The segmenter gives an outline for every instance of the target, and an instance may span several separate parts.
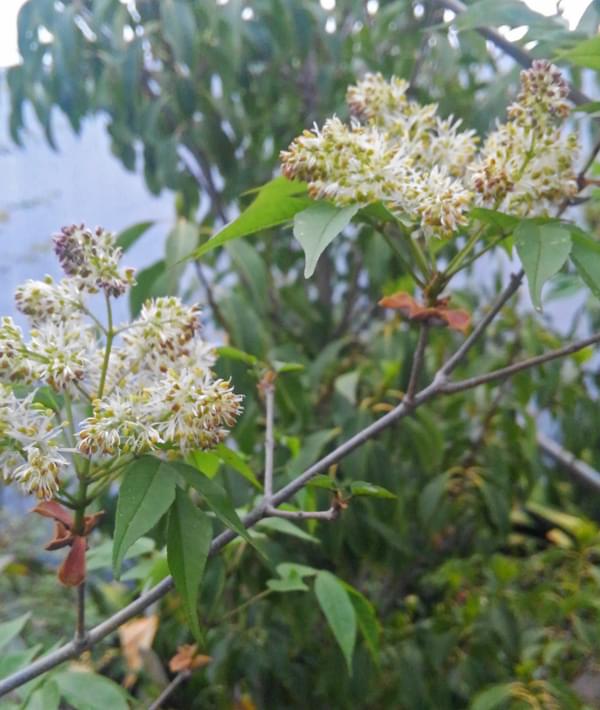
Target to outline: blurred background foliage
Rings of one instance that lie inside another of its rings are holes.
[[[413,287],[384,241],[365,226],[336,241],[321,259],[314,280],[302,279],[303,255],[288,231],[277,229],[209,254],[188,273],[174,265],[249,201],[243,193],[269,180],[277,169],[277,155],[298,132],[334,113],[345,116],[345,88],[366,70],[410,78],[413,97],[436,103],[482,133],[503,112],[517,85],[518,69],[472,29],[482,22],[530,28],[520,42],[538,56],[555,56],[557,50],[596,33],[600,7],[593,2],[573,32],[560,17],[543,18],[518,1],[491,3],[481,0],[456,24],[432,2],[347,0],[327,11],[314,0],[257,0],[250,5],[208,0],[28,0],[19,16],[19,47],[24,62],[7,73],[12,105],[10,127],[15,142],[27,141],[24,107],[30,102],[52,145],[54,112],[61,109],[77,132],[88,116],[106,115],[114,154],[130,171],[140,167],[150,191],[176,191],[176,221],[167,237],[164,258],[140,273],[130,304],[135,313],[146,296],[176,293],[203,303],[207,329],[247,357],[225,349],[217,367],[246,396],[245,412],[232,437],[253,472],[263,471],[264,408],[256,387],[261,363],[276,369],[282,361],[301,364],[276,379],[276,482],[281,486],[328,450],[397,404],[407,383],[416,334],[402,321],[385,317],[376,304],[383,293]],[[538,426],[578,457],[599,468],[597,360],[586,352],[501,384],[435,400],[396,428],[367,444],[328,473],[337,485],[364,480],[391,490],[395,499],[352,498],[338,522],[258,528],[273,568],[239,541],[209,563],[200,605],[210,663],[177,689],[166,705],[179,708],[475,708],[600,708],[600,501],[541,454],[536,439]],[[39,554],[43,523],[13,518],[4,511],[0,585],[5,619],[34,610],[22,632],[23,646],[0,661],[1,676],[37,643],[48,649],[72,623],[73,605],[54,581],[55,556]],[[557,317],[530,313],[523,305],[507,308],[458,374],[466,376],[548,349],[600,322],[598,304],[573,309],[578,280],[566,272],[547,300],[567,298]],[[166,683],[165,666],[180,644],[191,641],[179,601],[173,593],[148,613],[146,642],[114,638],[81,662],[127,686],[137,702],[147,705]],[[329,570],[361,591],[372,605],[371,634],[357,645],[351,676],[320,611],[308,576],[305,591],[274,591],[267,583],[277,577],[274,566],[288,562]],[[90,553],[91,620],[99,620],[167,574],[161,531],[137,545],[122,582],[113,582],[109,570],[110,513]],[[498,252],[453,291],[453,299],[476,314],[484,310],[506,275],[506,257]],[[209,457],[198,464],[221,479],[241,509],[257,492],[238,471]],[[433,335],[422,382],[437,369],[461,337],[439,329]],[[306,510],[326,506],[331,493],[315,484],[297,498]],[[120,235],[125,245],[144,238],[144,223]],[[588,143],[594,133],[588,122],[581,125]],[[596,224],[594,201],[589,204],[590,223]],[[103,505],[112,514],[115,502],[108,496]],[[581,82],[580,70],[571,69],[574,84]]]

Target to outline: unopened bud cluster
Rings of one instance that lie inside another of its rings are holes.
[[[477,137],[472,130],[461,130],[459,120],[437,116],[437,104],[422,105],[407,98],[408,83],[398,77],[386,82],[380,74],[368,74],[347,92],[347,103],[353,117],[349,125],[335,117],[296,138],[281,156],[284,174],[289,178],[307,181],[312,198],[329,200],[340,206],[381,201],[404,221],[409,220],[416,236],[450,237],[468,222],[468,210],[478,205],[518,214],[545,214],[551,205],[573,195],[576,189],[573,162],[576,156],[575,137],[562,138],[560,124],[568,114],[567,86],[556,67],[544,61],[536,61],[521,77],[521,92],[509,110],[507,123],[498,125],[479,150]]]
[[[241,397],[235,394],[228,382],[215,378],[212,368],[215,358],[214,348],[200,337],[199,308],[170,296],[147,301],[135,321],[116,328],[105,326],[86,308],[85,295],[102,291],[108,301],[125,293],[135,282],[133,269],[120,269],[121,251],[112,234],[102,229],[90,230],[80,226],[64,228],[54,239],[55,250],[66,275],[59,283],[47,276],[43,281],[28,281],[16,290],[16,308],[27,317],[30,325],[28,338],[8,316],[0,322],[0,475],[5,482],[14,481],[26,492],[48,500],[57,494],[74,460],[97,459],[101,465],[126,455],[140,455],[149,451],[161,456],[184,456],[197,449],[209,448],[221,442],[241,411]]]

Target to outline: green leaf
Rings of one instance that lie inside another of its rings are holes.
[[[308,481],[307,486],[312,487],[321,488],[334,491],[339,490],[339,486],[334,479],[327,475],[320,474],[315,476]]]
[[[221,461],[239,473],[258,490],[262,490],[262,486],[249,466],[239,453],[229,448],[223,444],[219,444],[214,451]]]
[[[318,544],[321,543],[319,539],[309,534],[289,520],[281,518],[272,517],[261,520],[257,525],[256,528],[261,530],[263,529],[270,530],[291,536],[306,541]]]
[[[154,221],[145,221],[133,225],[120,232],[117,237],[116,244],[119,247],[125,252],[149,229],[154,225]]]
[[[58,686],[51,678],[34,691],[29,698],[24,706],[24,710],[58,710],[60,702],[60,691]]]
[[[566,261],[571,250],[572,242],[568,228],[559,223],[542,221],[533,219],[521,221],[514,233],[517,252],[527,275],[532,302],[537,309],[541,309],[541,290],[545,282],[560,270]]]
[[[379,656],[381,629],[374,606],[365,596],[351,585],[344,583],[344,585],[349,594],[351,602],[355,611],[359,629],[373,659],[377,664]]]
[[[512,684],[508,683],[504,683],[493,686],[477,694],[470,706],[470,710],[495,710],[512,698]]]
[[[586,235],[585,233],[577,229],[571,229],[572,247],[570,257],[577,270],[578,274],[596,297],[600,299],[600,243]]]
[[[508,232],[512,230],[520,223],[518,218],[498,211],[485,208],[473,208],[470,213],[471,218],[475,219],[498,228],[502,231]]]
[[[164,28],[164,34],[174,53],[176,60],[182,64],[186,64],[192,70],[195,66],[196,48],[195,43],[199,33],[192,6],[185,0],[162,0],[159,5],[161,23]]]
[[[388,490],[380,486],[364,481],[353,481],[350,486],[350,491],[353,496],[360,496],[393,499],[397,498],[397,496]]]
[[[326,202],[318,202],[295,216],[293,234],[300,243],[306,256],[304,275],[307,279],[314,273],[319,257],[336,236],[346,227],[359,209],[357,205],[341,208],[336,207]]]
[[[229,359],[243,362],[251,366],[257,363],[258,359],[253,355],[251,354],[230,346],[220,346],[216,348],[216,350],[219,357],[223,357]]]
[[[256,547],[254,542],[238,516],[228,495],[224,489],[212,480],[207,478],[190,466],[185,464],[175,462],[166,465],[181,475],[187,483],[200,493],[216,516],[228,527],[232,529],[246,541]]]
[[[83,672],[65,671],[55,674],[53,678],[67,702],[77,710],[118,710],[128,710],[127,695],[121,687],[107,678],[91,672]]]
[[[592,38],[584,40],[573,47],[559,52],[558,55],[561,59],[565,59],[574,65],[600,70],[600,34]]]
[[[13,639],[17,637],[24,627],[31,615],[29,612],[13,620],[0,624],[0,649],[1,649],[8,645]]]
[[[316,577],[315,591],[319,604],[336,639],[341,649],[347,664],[348,672],[352,674],[352,658],[356,640],[357,626],[356,613],[348,593],[340,580],[329,571],[319,571]]]
[[[113,566],[114,574],[118,578],[125,553],[132,544],[152,528],[157,523],[170,507],[175,497],[176,478],[169,465],[148,455],[132,462],[126,470],[120,487],[116,513],[113,555]]]
[[[211,480],[216,475],[221,464],[220,458],[211,451],[203,451],[199,450],[191,453],[189,459],[193,466],[200,471]]]
[[[304,583],[303,579],[308,576],[314,576],[319,571],[311,567],[289,563],[283,563],[278,565],[276,569],[281,579],[272,579],[267,582],[268,589],[278,592],[308,591],[308,586]]]
[[[600,111],[600,101],[593,101],[577,105],[573,109],[574,112],[581,112],[589,114],[594,114]]]
[[[283,224],[291,220],[296,213],[306,208],[312,201],[305,197],[297,197],[306,190],[306,184],[298,182],[290,181],[283,177],[278,177],[263,186],[259,191],[255,200],[233,221],[227,225],[208,241],[193,252],[188,258],[197,258],[211,250],[232,240]]]
[[[199,590],[212,538],[212,524],[210,518],[193,505],[184,491],[178,487],[176,491],[175,501],[170,510],[167,537],[167,558],[170,572],[175,582],[175,586],[181,597],[194,635],[199,641],[201,637],[197,607]]]
[[[309,587],[298,577],[291,576],[291,577],[284,579],[272,579],[267,581],[267,587],[271,590],[277,592],[284,593],[298,591],[308,591]]]

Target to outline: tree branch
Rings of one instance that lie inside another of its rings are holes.
[[[189,670],[184,670],[177,674],[174,678],[158,697],[148,708],[148,710],[158,710],[164,702],[176,689],[179,685],[190,677],[191,673]]]
[[[547,454],[571,474],[574,478],[595,490],[596,492],[600,492],[600,473],[585,462],[575,457],[575,455],[565,449],[559,444],[540,432],[537,433],[537,442],[542,451]]]
[[[428,337],[429,328],[427,321],[422,321],[416,347],[413,357],[411,372],[405,398],[406,401],[410,403],[413,399],[424,362],[424,358]]]
[[[534,59],[528,52],[501,35],[499,32],[491,28],[482,26],[476,28],[477,32],[494,44],[518,63],[527,68],[531,65]],[[439,6],[448,9],[454,12],[458,15],[464,12],[468,9],[466,5],[459,0],[432,0]],[[570,84],[569,98],[572,102],[578,105],[591,102],[591,99],[587,95],[571,85]]]
[[[453,383],[447,383],[441,386],[440,391],[446,394],[452,394],[466,390],[491,382],[504,379],[519,372],[566,356],[574,353],[596,343],[600,342],[600,333],[597,333],[587,338],[567,346],[549,352],[539,356],[533,357],[492,372],[477,376]]]

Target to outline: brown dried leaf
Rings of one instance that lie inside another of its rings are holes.
[[[77,586],[85,580],[86,568],[85,554],[86,554],[87,543],[85,537],[75,536],[72,542],[71,548],[67,556],[59,568],[58,575],[59,580],[63,585],[73,587]]]
[[[152,646],[158,628],[159,618],[157,614],[137,618],[123,624],[118,630],[121,646],[127,667],[129,671],[125,682],[126,687],[131,687],[137,678],[138,673],[142,669],[144,661],[143,656]]]
[[[449,299],[445,298],[438,300],[435,306],[425,306],[416,302],[410,294],[403,292],[399,292],[378,301],[380,306],[397,310],[407,319],[413,321],[426,321],[432,325],[446,325],[451,329],[466,333],[471,321],[469,312],[461,309],[451,309],[447,307]]]

